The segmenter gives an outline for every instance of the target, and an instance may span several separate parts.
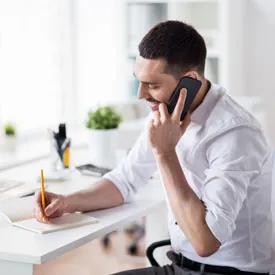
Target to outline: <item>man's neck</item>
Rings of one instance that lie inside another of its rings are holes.
[[[211,83],[205,78],[206,79],[202,80],[202,85],[191,108],[191,113],[202,103],[211,86]]]

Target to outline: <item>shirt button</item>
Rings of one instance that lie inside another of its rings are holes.
[[[177,221],[176,223],[175,221],[175,225],[178,225]]]

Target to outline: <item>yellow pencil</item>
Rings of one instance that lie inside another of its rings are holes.
[[[44,212],[46,207],[45,196],[44,180],[44,178],[43,169],[41,169],[40,179],[41,183],[41,199],[42,203],[43,215],[43,219],[46,219],[45,212]]]

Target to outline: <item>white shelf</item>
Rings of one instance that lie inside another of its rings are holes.
[[[185,3],[189,4],[190,2],[190,4],[197,3],[219,3],[220,0],[171,0],[168,2],[172,3],[170,2],[175,3],[173,2],[180,3]]]
[[[170,1],[168,0],[169,1],[165,0],[167,1],[163,0],[151,0],[153,1],[147,0],[128,0],[130,1],[125,0],[127,4],[166,4]]]
[[[219,3],[220,0],[128,0],[124,0],[129,4],[156,4],[160,3],[161,4],[178,3],[185,3],[189,4],[198,3]]]

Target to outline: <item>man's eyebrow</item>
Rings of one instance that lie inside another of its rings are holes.
[[[155,85],[158,83],[154,82],[149,82],[139,81],[142,83],[146,85]],[[133,75],[136,79],[137,78],[134,72],[133,71]]]

